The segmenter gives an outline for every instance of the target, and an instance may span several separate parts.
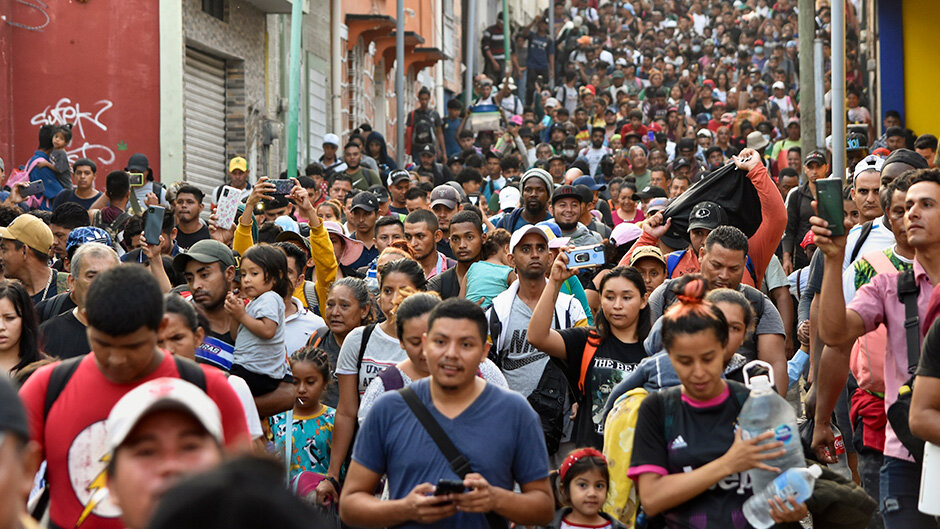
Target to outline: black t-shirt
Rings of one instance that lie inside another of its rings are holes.
[[[40,326],[40,330],[44,338],[44,350],[48,355],[64,359],[85,355],[91,351],[86,331],[86,327],[76,319],[72,309],[47,321]]]
[[[916,375],[936,378],[940,378],[940,319],[938,317],[930,327],[923,342],[920,360]]]
[[[65,189],[60,191],[53,200],[53,209],[64,203],[71,202],[78,204],[87,210],[90,209],[96,200],[101,197],[102,193],[98,192],[95,196],[85,199],[78,197],[73,189]]]
[[[728,386],[722,395],[707,403],[693,401],[681,395],[681,385],[648,395],[640,406],[635,431],[632,458],[628,474],[631,478],[650,472],[666,475],[692,471],[724,455],[733,444],[735,424],[741,407]],[[723,529],[740,526],[743,520],[742,505],[753,493],[746,471],[727,476],[698,496],[664,513],[669,528],[694,529]],[[668,440],[665,429],[665,401],[669,391],[674,399],[681,399],[676,407]]]
[[[436,245],[437,251],[444,255],[448,258],[455,259],[452,249],[447,238],[442,238]]]
[[[186,233],[179,229],[177,231],[176,242],[180,249],[187,249],[197,242],[202,240],[211,238],[211,237],[208,227],[204,224],[202,224],[200,229],[192,233]]]
[[[47,321],[58,315],[76,308],[76,304],[72,299],[69,292],[64,292],[36,304],[36,310],[41,322]]]
[[[609,395],[614,387],[647,356],[642,342],[624,343],[612,335],[600,344],[594,354],[585,376],[584,390],[578,401],[579,405],[573,437],[577,446],[592,446],[599,449],[603,447],[603,412]],[[586,327],[576,327],[559,331],[564,341],[567,354],[567,375],[572,388],[577,390],[584,356],[583,355],[591,328]]]

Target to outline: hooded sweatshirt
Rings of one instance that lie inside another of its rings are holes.
[[[380,175],[384,184],[387,177],[390,172],[398,169],[398,167],[394,160],[388,155],[387,144],[383,135],[378,132],[374,131],[369,134],[367,144],[374,141],[379,143],[381,147],[379,156],[375,157],[375,161]]]

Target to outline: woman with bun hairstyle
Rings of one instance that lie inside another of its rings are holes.
[[[680,384],[649,395],[641,404],[636,425],[632,459],[628,475],[636,482],[641,505],[648,516],[663,514],[668,528],[716,529],[750,527],[742,513],[743,504],[753,493],[746,471],[752,468],[779,471],[763,462],[783,454],[782,442],[773,441],[758,445],[773,438],[773,431],[745,441],[736,426],[737,417],[749,392],[742,384],[722,378],[729,331],[727,319],[718,307],[704,299],[708,284],[702,277],[686,276],[677,281],[674,287],[679,299],[663,316],[662,333],[663,344],[680,380]],[[773,501],[771,515],[776,522],[797,522],[808,514],[805,504],[793,504],[792,498],[785,503]]]

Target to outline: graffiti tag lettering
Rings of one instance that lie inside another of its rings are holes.
[[[47,106],[43,111],[32,116],[30,124],[35,126],[73,124],[73,130],[72,148],[67,151],[70,161],[73,162],[79,158],[85,158],[94,159],[105,165],[111,165],[115,160],[115,153],[111,148],[105,145],[89,142],[88,132],[92,135],[96,132],[105,132],[109,129],[101,117],[114,106],[110,100],[99,100],[93,104],[94,110],[90,111],[82,110],[79,102],[72,102],[70,98],[62,98],[53,106]],[[86,124],[89,129],[86,134]]]

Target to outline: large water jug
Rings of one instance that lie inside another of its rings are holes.
[[[755,359],[744,367],[745,384],[751,391],[738,417],[738,423],[742,431],[742,437],[748,439],[756,437],[768,431],[773,432],[774,437],[761,443],[763,444],[778,441],[783,443],[784,455],[763,461],[769,466],[778,468],[782,473],[788,469],[805,467],[805,461],[797,424],[797,418],[792,406],[772,388],[773,372],[772,365]],[[778,473],[756,468],[747,470],[753,491],[761,491],[776,477]],[[759,366],[766,368],[769,375],[759,375],[751,378],[749,374],[750,369]]]

